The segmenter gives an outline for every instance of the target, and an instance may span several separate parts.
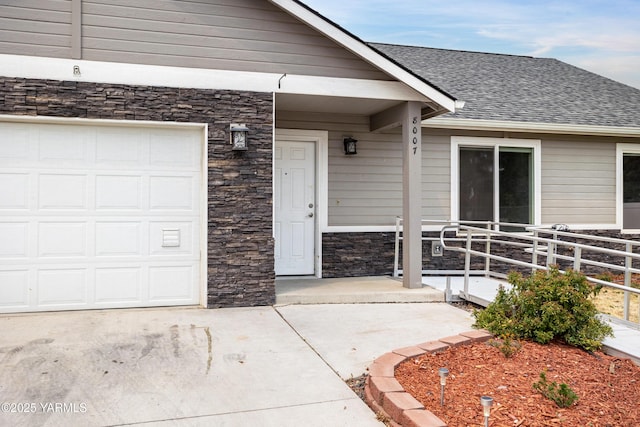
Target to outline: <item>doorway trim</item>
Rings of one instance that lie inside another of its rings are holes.
[[[315,147],[315,178],[316,220],[314,226],[314,276],[318,278],[322,278],[322,231],[327,227],[328,219],[328,209],[327,205],[328,197],[328,131],[315,130],[283,129],[275,128],[275,134],[273,152],[273,168],[275,171],[275,149],[278,141],[300,141],[313,143]],[[273,208],[272,221],[275,221],[275,203],[273,203]],[[272,226],[274,240],[275,238],[275,227]],[[275,181],[274,184],[273,193],[275,198]]]
[[[616,227],[619,228],[622,234],[634,234],[639,232],[640,230],[634,229],[624,229],[624,200],[623,189],[624,191],[623,183],[624,179],[623,172],[623,160],[625,154],[640,154],[640,144],[626,143],[617,143],[616,146]]]

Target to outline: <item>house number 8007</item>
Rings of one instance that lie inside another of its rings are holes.
[[[415,136],[418,132],[418,127],[415,125],[419,122],[418,121],[417,117],[413,117],[412,122],[414,126],[413,127],[412,132]],[[412,141],[414,145],[413,148],[413,154],[415,155],[417,154],[417,150],[418,138],[414,136]]]

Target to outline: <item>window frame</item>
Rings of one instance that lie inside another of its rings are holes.
[[[636,154],[640,155],[640,144],[624,143],[617,143],[616,146],[616,227],[619,228],[621,233],[634,234],[639,233],[640,229],[624,229],[624,192],[623,182],[624,178],[623,173],[623,159],[625,154]]]
[[[494,154],[494,164],[499,166],[499,154],[500,148],[512,147],[517,148],[526,148],[532,150],[533,166],[533,181],[532,185],[533,193],[533,225],[541,225],[541,202],[542,198],[541,193],[542,170],[541,163],[541,140],[535,139],[497,138],[485,137],[451,136],[451,210],[450,215],[451,221],[460,221],[460,216],[459,195],[460,191],[459,174],[459,153],[460,147],[478,147],[493,148]],[[494,221],[498,222],[500,211],[499,201],[500,197],[499,178],[499,168],[494,166]]]

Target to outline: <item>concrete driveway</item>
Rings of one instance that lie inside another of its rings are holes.
[[[374,415],[341,379],[361,375],[374,358],[390,350],[469,330],[472,323],[468,313],[444,304],[356,304],[352,305],[312,305],[209,310],[192,308],[117,310],[10,315],[0,316],[0,426],[122,426],[127,425],[164,426],[380,426]]]

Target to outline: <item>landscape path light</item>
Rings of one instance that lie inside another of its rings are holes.
[[[492,398],[488,396],[481,396],[480,400],[483,408],[484,424],[485,427],[488,427],[489,418],[493,402],[493,398]]]
[[[441,406],[444,406],[444,391],[446,383],[446,379],[449,374],[449,370],[446,368],[440,368],[439,371],[441,390]]]

